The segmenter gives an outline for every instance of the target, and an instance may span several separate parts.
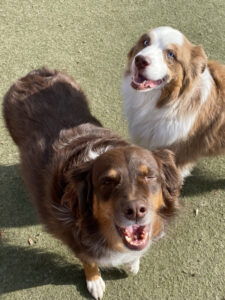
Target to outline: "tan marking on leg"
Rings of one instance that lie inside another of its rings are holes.
[[[89,264],[83,263],[84,270],[85,274],[86,280],[90,281],[94,281],[99,279],[100,277],[100,273],[97,265],[95,264],[97,263],[91,263]]]

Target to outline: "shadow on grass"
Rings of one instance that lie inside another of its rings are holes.
[[[52,253],[47,253],[35,248],[26,248],[7,245],[1,246],[0,252],[1,258],[0,276],[1,280],[0,289],[0,295],[6,293],[50,284],[57,285],[75,285],[79,293],[83,296],[89,299],[92,299],[89,294],[86,288],[86,284],[82,265],[69,263],[60,256]],[[111,269],[102,272],[102,276],[105,281],[110,280],[119,280],[127,277],[127,274],[123,271],[116,269]]]
[[[219,178],[215,175],[211,173],[203,173],[200,169],[196,168],[195,168],[191,176],[185,179],[184,185],[182,189],[182,195],[185,196],[192,196],[207,192],[210,192],[214,190],[225,190],[225,176],[224,174],[224,178]]]
[[[11,166],[0,166],[0,227],[18,227],[30,225],[34,225],[38,223],[38,219],[34,208],[26,192],[24,184],[20,174],[19,165],[13,165]]]

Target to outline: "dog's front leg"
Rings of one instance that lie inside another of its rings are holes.
[[[89,264],[83,263],[85,275],[86,277],[87,288],[88,290],[95,299],[102,299],[105,289],[105,284],[102,278],[97,265],[94,263]]]
[[[127,269],[131,272],[136,275],[138,273],[140,264],[140,260],[138,257],[137,259],[128,264],[127,265]]]

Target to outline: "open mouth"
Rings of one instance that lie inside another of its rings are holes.
[[[125,245],[127,247],[130,249],[135,250],[141,250],[145,248],[148,244],[149,240],[149,225],[130,225],[132,226],[122,227],[116,226],[119,233],[122,238]]]
[[[142,75],[138,72],[136,72],[132,80],[131,85],[134,89],[141,90],[151,89],[156,87],[160,85],[163,81],[165,79],[160,79],[155,81],[153,80],[148,79]]]

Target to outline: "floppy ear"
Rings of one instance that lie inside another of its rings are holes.
[[[66,181],[68,182],[65,188],[64,193],[61,199],[61,205],[65,205],[72,211],[77,215],[83,215],[83,214],[91,211],[92,207],[92,183],[91,179],[92,163],[88,162],[70,171],[66,175]]]
[[[187,87],[191,87],[190,86],[195,79],[199,74],[203,73],[207,65],[207,57],[203,49],[200,45],[194,46],[196,45],[193,45],[191,51],[191,53],[189,62],[186,63],[185,71],[184,73],[183,86],[181,90],[181,94]]]
[[[191,53],[190,69],[192,78],[194,79],[195,77],[201,73],[203,73],[206,67],[207,63],[207,57],[202,47],[203,46],[198,45],[197,46],[193,46]]]
[[[130,70],[132,62],[135,49],[135,46],[131,48],[128,53],[127,56],[128,61],[127,62],[127,67],[125,71],[125,74],[129,74],[130,72]]]
[[[159,212],[162,217],[168,218],[174,215],[179,208],[179,202],[178,198],[182,184],[182,178],[180,173],[175,164],[175,158],[173,152],[165,149],[166,150],[158,150],[153,152],[154,155],[157,161],[159,166],[162,184],[162,190],[164,203],[165,205],[161,208]]]

